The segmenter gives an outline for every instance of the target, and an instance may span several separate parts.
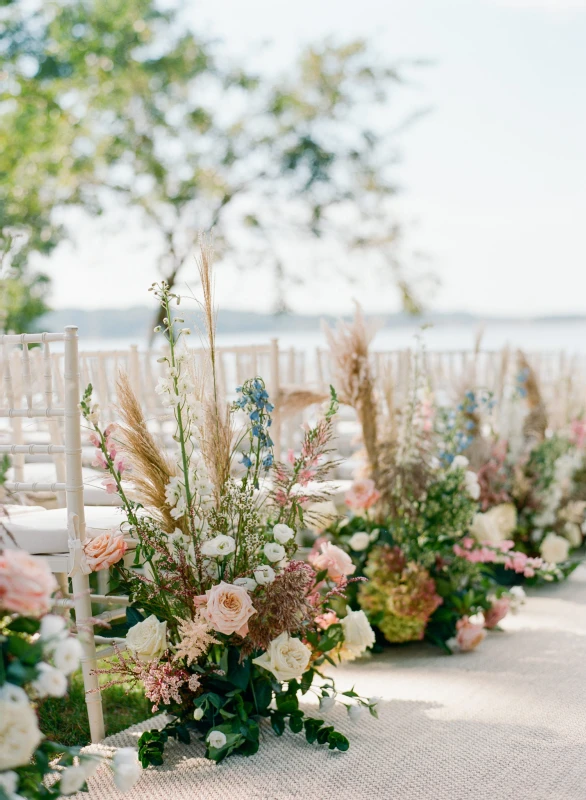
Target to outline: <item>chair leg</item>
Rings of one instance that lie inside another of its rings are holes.
[[[76,616],[76,623],[78,630],[78,636],[83,649],[82,662],[82,668],[86,702],[92,743],[100,742],[105,736],[105,731],[101,697],[98,676],[91,673],[97,666],[97,660],[93,626],[89,579],[87,575],[79,573],[72,578],[74,605]]]

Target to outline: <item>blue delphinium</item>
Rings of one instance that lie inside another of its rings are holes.
[[[240,396],[233,404],[233,408],[245,412],[248,416],[249,421],[247,438],[249,446],[248,452],[243,452],[242,464],[247,471],[247,476],[252,471],[252,480],[254,487],[258,488],[258,478],[260,470],[268,471],[274,463],[273,449],[273,442],[269,433],[272,421],[270,416],[275,407],[271,403],[263,380],[257,377],[248,380],[241,386],[236,388]]]

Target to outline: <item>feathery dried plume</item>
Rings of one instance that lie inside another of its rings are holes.
[[[520,349],[517,354],[517,363],[519,372],[524,374],[523,385],[526,395],[526,401],[529,411],[523,426],[523,434],[526,439],[533,439],[540,441],[544,439],[548,422],[546,408],[542,398],[536,373],[530,365],[527,358]]]
[[[335,330],[324,324],[323,329],[328,342],[332,363],[332,380],[336,387],[340,401],[354,407],[362,427],[364,444],[372,473],[376,474],[378,466],[377,437],[377,422],[378,412],[375,394],[375,383],[369,359],[369,347],[380,325],[366,322],[360,306],[357,302],[354,320],[348,324],[340,319]]]
[[[149,431],[140,403],[132,388],[127,374],[120,372],[117,384],[118,403],[122,422],[119,432],[121,443],[133,466],[133,482],[142,502],[160,516],[165,530],[170,533],[178,526],[172,517],[166,499],[165,490],[170,478],[175,474],[175,469]]]
[[[290,416],[295,415],[309,406],[327,401],[330,396],[326,393],[303,389],[282,387],[279,394],[279,411],[282,416]]]

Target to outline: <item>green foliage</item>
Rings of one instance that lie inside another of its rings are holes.
[[[8,326],[19,330],[44,310],[46,277],[29,272],[32,256],[48,256],[70,232],[62,210],[77,206],[96,216],[112,206],[138,210],[146,224],[159,235],[159,265],[171,287],[195,244],[194,220],[203,228],[215,227],[218,249],[225,254],[238,241],[238,265],[270,265],[281,283],[294,282],[274,243],[329,237],[338,244],[350,270],[371,262],[395,277],[408,308],[417,306],[397,262],[398,227],[387,202],[397,191],[390,172],[397,158],[394,137],[370,124],[378,107],[387,110],[402,76],[393,67],[378,62],[364,41],[309,47],[283,78],[268,81],[224,60],[210,43],[184,25],[173,6],[161,10],[154,0],[72,0],[66,3],[44,4],[6,3],[0,10],[0,52],[4,68],[0,80],[0,243],[14,242],[9,261],[17,279],[11,286]],[[285,286],[281,284],[278,301],[283,306]]]

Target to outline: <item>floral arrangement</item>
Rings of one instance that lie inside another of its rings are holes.
[[[529,559],[541,559],[552,567],[538,575],[533,575],[530,569],[524,571],[524,577],[532,579],[560,580],[570,574],[580,561],[570,554],[582,544],[586,522],[586,457],[582,420],[574,420],[567,429],[553,432],[547,428],[547,420],[537,381],[524,356],[520,354],[514,386],[507,401],[491,415],[476,402],[477,392],[469,391],[464,402],[473,406],[483,422],[467,446],[485,455],[475,463],[480,489],[480,511],[475,515],[470,534],[479,542],[497,545],[512,541],[515,549]],[[461,404],[454,416],[462,427]],[[496,570],[499,579],[508,579],[501,570]]]
[[[333,546],[327,559],[313,566],[296,559],[296,533],[312,513],[305,488],[309,480],[322,481],[337,401],[334,392],[322,418],[305,431],[300,456],[291,456],[286,464],[275,463],[270,433],[272,405],[261,377],[252,378],[239,387],[237,400],[228,406],[219,397],[215,372],[215,339],[210,252],[204,244],[200,264],[209,355],[206,375],[195,376],[183,343],[189,331],[173,312],[181,299],[163,283],[151,287],[165,311],[161,332],[167,340],[168,354],[161,359],[167,371],[157,389],[174,422],[175,453],[168,454],[150,434],[139,403],[123,376],[119,386],[121,424],[101,429],[89,387],[82,401],[83,414],[89,423],[103,463],[122,498],[126,532],[134,541],[134,565],[127,567],[124,560],[113,559],[118,588],[130,596],[126,649],[104,670],[112,682],[134,680],[141,683],[154,708],[171,715],[165,728],[144,733],[138,743],[142,765],[161,764],[165,743],[170,736],[188,742],[193,732],[205,742],[206,756],[218,762],[233,753],[249,756],[259,750],[262,719],[268,720],[277,736],[283,733],[287,724],[294,733],[304,732],[307,741],[343,751],[350,745],[346,737],[322,720],[305,715],[299,704],[299,696],[314,691],[325,705],[336,699],[347,705],[352,715],[366,708],[376,715],[375,703],[351,691],[337,695],[332,679],[323,672],[323,667],[360,654],[372,643],[374,636],[363,613],[344,609],[339,618],[330,611],[334,599],[340,608],[355,568],[343,552]],[[130,468],[134,487],[132,500],[121,481],[121,464]]]
[[[57,586],[55,579],[42,559],[18,550],[5,549],[0,555],[0,799],[7,800],[55,798],[87,789],[86,782],[105,759],[82,752],[79,747],[69,747],[48,741],[40,731],[35,705],[45,697],[63,697],[67,691],[69,675],[80,665],[81,648],[78,640],[70,636],[66,620],[61,616],[48,613],[52,603],[51,597]],[[136,784],[142,771],[135,748],[126,748],[117,751],[110,763],[116,787],[125,792]]]
[[[481,412],[488,412],[495,406],[490,392],[468,393],[458,409],[438,408],[429,390],[420,353],[402,407],[395,406],[394,386],[380,374],[376,390],[368,357],[369,336],[359,313],[354,323],[343,323],[338,333],[328,332],[335,377],[345,388],[346,402],[355,406],[363,431],[366,478],[355,482],[345,498],[350,514],[326,528],[315,544],[310,562],[331,542],[345,550],[356,568],[353,576],[367,580],[354,583],[347,589],[352,608],[363,610],[378,634],[378,642],[405,642],[426,638],[450,652],[473,650],[510,610],[518,605],[520,592],[507,590],[494,579],[495,568],[516,576],[554,578],[556,568],[518,549],[510,536],[495,540],[476,534],[483,518],[479,504],[482,494],[481,477],[473,467],[473,459],[482,461],[486,448],[477,440],[482,426]],[[500,499],[504,497],[502,484],[495,482],[493,492]],[[368,409],[368,425],[364,423],[362,410]]]

